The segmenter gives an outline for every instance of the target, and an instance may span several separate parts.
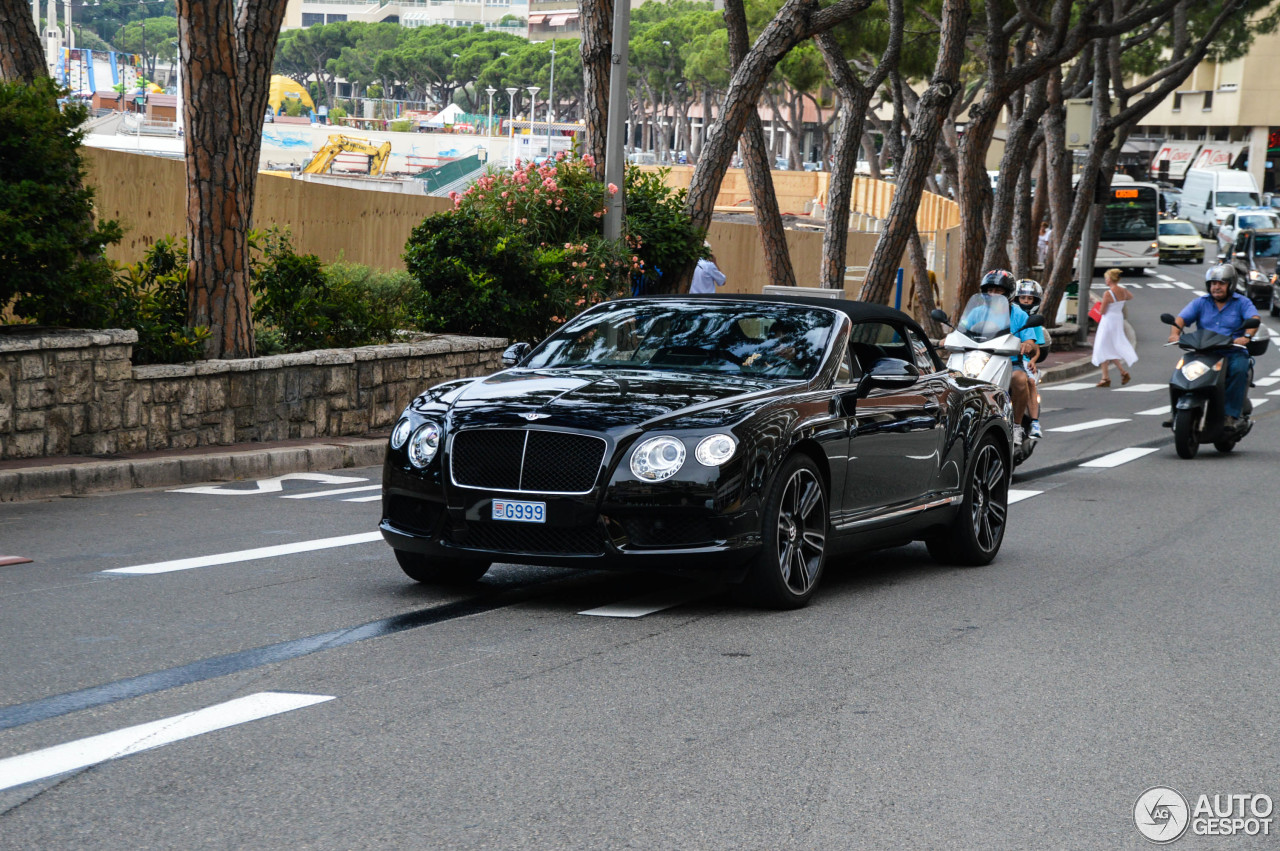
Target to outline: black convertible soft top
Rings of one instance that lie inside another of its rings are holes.
[[[889,320],[899,322],[918,333],[922,339],[928,340],[929,336],[910,315],[900,310],[882,304],[852,300],[804,296],[712,293],[700,294],[681,294],[642,296],[642,298],[659,300],[700,300],[735,301],[750,303],[772,303],[831,309],[844,314],[854,322],[870,320]]]

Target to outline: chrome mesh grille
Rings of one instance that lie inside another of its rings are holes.
[[[511,429],[474,429],[459,432],[454,436],[451,451],[451,472],[454,483],[461,486],[497,490],[548,493],[584,493],[594,488],[603,460],[606,444],[602,438],[561,432]]]

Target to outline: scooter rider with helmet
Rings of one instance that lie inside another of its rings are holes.
[[[979,287],[980,293],[985,296],[999,295],[1009,300],[1010,324],[1009,332],[1023,340],[1020,350],[1022,356],[1038,353],[1038,347],[1029,337],[1032,329],[1024,329],[1029,316],[1014,299],[1017,282],[1013,274],[1005,269],[994,269],[984,274]],[[1029,389],[1026,371],[1014,370],[1010,380],[1010,394],[1014,412],[1027,410]],[[1013,430],[1015,441],[1019,443],[1024,439],[1024,433],[1020,423],[1020,418],[1015,417]]]
[[[1169,339],[1170,344],[1177,342],[1182,331],[1192,324],[1216,333],[1232,338],[1233,345],[1220,352],[1226,360],[1227,377],[1224,392],[1224,427],[1235,428],[1241,415],[1247,389],[1250,360],[1247,347],[1257,328],[1242,330],[1246,320],[1258,317],[1258,311],[1250,299],[1235,290],[1236,271],[1230,264],[1217,264],[1206,271],[1206,293],[1192,300],[1176,317]]]
[[[1034,347],[1030,354],[1023,354],[1013,365],[1011,384],[1025,383],[1025,406],[1020,406],[1018,401],[1021,394],[1014,394],[1013,413],[1015,423],[1021,423],[1024,410],[1031,418],[1029,436],[1037,439],[1043,437],[1039,420],[1039,404],[1037,388],[1036,362],[1040,355],[1040,347],[1048,344],[1043,327],[1023,328],[1017,335],[1024,341],[1024,353],[1026,343],[1032,343]],[[1034,279],[1022,279],[1017,281],[1011,307],[1017,306],[1029,315],[1036,314],[1043,299],[1043,287]]]

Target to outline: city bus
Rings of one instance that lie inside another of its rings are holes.
[[[1106,195],[1102,225],[1095,261],[1095,269],[1119,268],[1126,271],[1157,267],[1158,262],[1159,188],[1154,184],[1136,182],[1124,175],[1116,175]]]

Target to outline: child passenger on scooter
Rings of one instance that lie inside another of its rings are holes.
[[[1015,381],[1019,380],[1019,372],[1027,384],[1025,395],[1027,413],[1030,417],[1029,437],[1037,439],[1043,437],[1039,419],[1039,399],[1037,389],[1037,372],[1035,364],[1040,355],[1040,346],[1047,345],[1047,339],[1042,327],[1025,328],[1018,332],[1019,339],[1035,344],[1032,352],[1023,354],[1013,366]],[[1036,280],[1022,279],[1017,282],[1012,300],[1029,316],[1037,312],[1043,298],[1043,288]],[[1023,412],[1020,405],[1015,404],[1014,417],[1015,424],[1021,424]],[[1016,402],[1021,402],[1022,393],[1014,396]]]

